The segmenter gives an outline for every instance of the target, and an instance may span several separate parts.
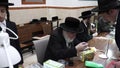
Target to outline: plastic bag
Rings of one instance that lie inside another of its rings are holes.
[[[37,63],[36,64],[32,64],[28,67],[26,68],[43,68],[43,66],[41,64]]]

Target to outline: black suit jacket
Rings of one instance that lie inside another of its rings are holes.
[[[88,33],[88,29],[83,22],[82,20],[81,23],[81,27],[82,27],[84,31],[82,33],[78,33],[77,36],[78,40],[83,41],[81,42],[86,42],[93,38],[93,36]]]
[[[79,42],[76,38],[73,42],[73,47],[71,48],[67,48],[66,43],[66,42],[63,36],[63,32],[62,28],[59,27],[55,30],[54,30],[50,37],[48,45],[46,51],[45,55],[44,60],[45,61],[49,59],[55,60],[56,61],[60,59],[64,59],[76,56],[77,55],[77,51],[76,51],[75,47],[80,41]]]
[[[116,30],[115,37],[116,43],[120,51],[120,11],[119,13],[116,26]]]
[[[15,47],[18,51],[20,53],[21,56],[21,61],[18,64],[22,64],[23,63],[23,56],[22,56],[21,49],[20,49],[20,43],[19,43],[19,39],[15,40],[10,39],[10,43],[13,47]],[[17,32],[16,24],[14,22],[6,21],[6,27],[12,30],[12,31],[14,31],[16,34],[19,34]],[[9,31],[8,30],[5,31],[9,34],[10,37],[16,37]],[[17,64],[16,65],[17,65]]]

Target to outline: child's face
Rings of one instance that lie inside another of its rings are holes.
[[[4,6],[0,6],[0,22],[3,22],[5,20],[6,12],[6,7]]]

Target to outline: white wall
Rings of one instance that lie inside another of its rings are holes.
[[[18,7],[22,7],[26,6],[24,7],[29,6],[27,7],[36,6],[55,6],[68,7],[74,7],[87,6],[93,6],[97,5],[97,2],[95,1],[86,1],[72,0],[46,0],[46,4],[36,5],[22,5],[21,1],[23,0],[9,0],[9,2],[16,4],[13,6]]]
[[[91,8],[87,8],[73,9],[63,9],[49,8],[42,8],[30,9],[26,9],[14,10],[10,10],[10,17],[11,21],[17,22],[15,23],[18,24],[22,24],[30,22],[32,19],[40,19],[42,17],[47,17],[49,21],[50,19],[51,21],[51,17],[56,16],[57,16],[63,20],[60,20],[60,23],[63,23],[65,18],[69,16],[72,17],[78,18],[81,14],[81,12],[92,9],[92,6]]]
[[[86,10],[90,10],[92,7],[90,8],[86,7],[88,8],[73,9],[64,9],[60,8],[62,9],[52,8],[37,8],[31,9],[33,8],[29,9],[24,9],[14,10],[10,10],[10,19],[15,22],[17,23],[15,24],[22,24],[27,23],[33,19],[36,18],[36,19],[40,19],[40,17],[47,17],[49,21],[50,19],[51,21],[51,17],[54,16],[60,16],[58,17],[62,19],[61,22],[64,22],[64,19],[68,16],[70,16],[78,18],[79,15],[80,17],[81,13],[82,12]],[[11,7],[27,7],[42,6],[53,6],[58,7],[56,6],[61,7],[75,7],[90,6],[95,6],[97,4],[96,1],[87,1],[71,0],[46,0],[46,4],[36,5],[22,5],[21,2],[23,0],[10,0],[8,1],[15,4],[15,5]]]
[[[47,1],[46,5],[49,6],[61,6],[65,7],[63,6],[68,7],[74,7],[87,6],[93,6],[97,5],[97,2],[95,1],[86,1],[72,0],[47,0]]]

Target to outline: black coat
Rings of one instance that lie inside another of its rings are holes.
[[[20,39],[14,40],[10,39],[10,44],[17,49],[21,56],[21,61],[17,64],[22,64],[23,62],[23,57],[21,51],[19,40]],[[6,24],[7,28],[11,29],[13,31],[17,34],[18,34],[17,31],[16,24],[13,22],[6,21]],[[10,37],[15,37],[10,31],[6,30],[7,34],[8,33]]]
[[[116,30],[115,37],[116,43],[120,51],[120,11],[119,13],[116,26]]]
[[[81,27],[82,27],[84,31],[82,33],[78,33],[77,36],[78,40],[83,41],[81,42],[86,42],[93,38],[93,36],[88,33],[88,29],[83,22],[82,20],[81,23]]]
[[[56,61],[60,59],[64,59],[76,56],[77,54],[77,49],[76,51],[75,47],[80,41],[79,42],[76,38],[73,42],[73,47],[69,48],[67,48],[66,43],[66,42],[63,36],[63,32],[62,28],[59,27],[55,30],[54,30],[50,37],[48,45],[46,51],[45,55],[44,60],[45,61],[49,59],[55,60]]]

